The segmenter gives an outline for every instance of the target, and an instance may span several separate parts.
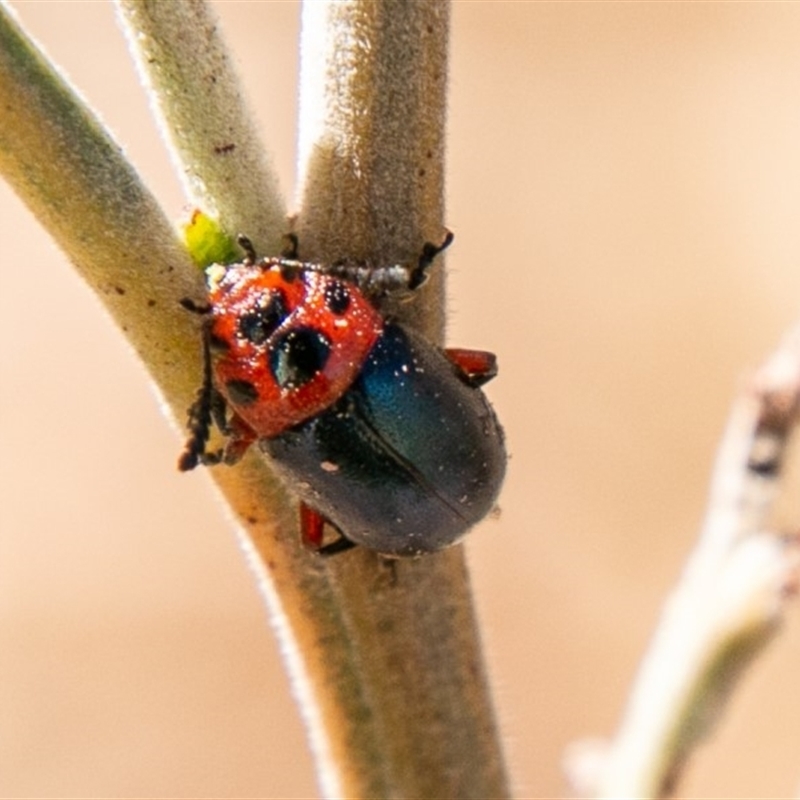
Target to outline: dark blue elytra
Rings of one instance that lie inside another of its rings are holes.
[[[436,551],[455,542],[492,509],[503,480],[506,462],[503,432],[483,392],[466,381],[458,368],[440,351],[416,333],[388,322],[362,367],[360,376],[345,394],[326,411],[272,438],[259,440],[259,445],[304,501],[342,531],[349,540],[389,556],[411,556]]]

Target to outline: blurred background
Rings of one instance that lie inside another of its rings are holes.
[[[450,343],[497,351],[502,372],[487,389],[507,430],[511,459],[500,516],[476,528],[466,543],[489,668],[517,797],[559,797],[565,790],[560,763],[565,746],[579,737],[612,734],[662,604],[697,534],[718,439],[737,388],[799,314],[800,291],[800,3],[453,3],[446,223],[458,235],[449,256]],[[0,796],[316,797],[317,788],[306,743],[257,588],[206,476],[175,471],[182,436],[162,416],[154,393],[121,337],[46,235],[5,185],[1,184],[0,393]],[[800,779],[800,617],[795,607],[781,636],[744,680],[718,730],[691,762],[679,794],[694,797],[773,797],[794,795]],[[14,2],[21,19],[105,119],[172,217],[183,213],[183,201],[108,2]],[[289,198],[293,193],[299,5],[294,2],[226,2],[215,4]],[[800,508],[795,485],[777,523],[797,530]]]

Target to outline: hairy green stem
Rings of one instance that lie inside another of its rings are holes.
[[[301,202],[298,231],[304,252],[329,261],[346,255],[375,264],[414,260],[426,240],[439,241],[443,235],[444,138],[449,5],[445,2],[398,3],[393,0],[356,0],[352,2],[309,2],[304,5],[300,110]],[[354,720],[342,708],[333,709],[332,727],[346,734],[351,742],[380,740],[383,749],[377,755],[351,745],[343,774],[346,793],[351,796],[444,797],[502,797],[508,793],[481,656],[462,548],[457,547],[428,558],[392,564],[389,577],[380,557],[367,553],[331,564],[330,569],[348,619],[349,645],[362,655],[359,665],[362,690],[370,709],[370,719]],[[435,337],[441,337],[444,305],[442,271],[436,268],[437,279],[423,289],[416,301],[394,311]]]
[[[0,172],[41,222],[95,292],[136,349],[171,406],[184,409],[191,400],[200,377],[200,365],[186,355],[198,352],[196,322],[179,313],[179,298],[202,291],[202,283],[174,229],[107,131],[21,30],[5,5],[0,8]]]
[[[278,254],[286,226],[286,210],[275,173],[262,141],[262,135],[247,109],[242,89],[215,17],[202,0],[167,2],[160,0],[116,0],[116,5],[141,75],[156,109],[159,121],[181,175],[189,201],[217,219],[222,229],[232,234],[245,233],[262,253]]]
[[[243,544],[260,575],[318,759],[324,793],[332,797],[503,797],[508,795],[461,547],[415,561],[389,562],[360,549],[325,562],[299,547],[294,503],[256,453],[234,469],[215,467],[213,476],[238,520]],[[304,253],[327,258],[346,256],[384,263],[414,259],[424,241],[442,237],[443,126],[448,10],[443,2],[362,1],[306,4],[304,40],[323,27],[322,76],[304,65],[303,114],[315,108],[321,135],[308,138],[304,204],[298,228]],[[202,295],[201,277],[174,236],[174,231],[112,141],[78,97],[0,7],[0,170],[60,244],[137,349],[175,416],[182,418],[201,377],[198,322],[178,307],[180,297]],[[163,119],[194,200],[219,213],[229,234],[247,230],[266,253],[277,247],[282,228],[282,205],[267,161],[254,155],[252,128],[208,9],[198,0],[176,3],[124,0],[119,4]],[[436,336],[442,328],[441,279],[405,314]],[[181,48],[195,55],[190,69],[182,70]],[[226,119],[234,136],[223,136]]]

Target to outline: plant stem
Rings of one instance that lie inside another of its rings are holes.
[[[139,354],[170,405],[181,409],[180,416],[192,397],[200,379],[200,364],[186,358],[187,353],[199,352],[195,322],[179,312],[179,298],[202,292],[202,284],[171,224],[125,158],[119,146],[74,91],[21,30],[4,3],[0,11],[0,172],[40,221],[96,293]]]
[[[483,667],[461,547],[417,561],[387,562],[370,552],[356,551],[325,562],[299,547],[294,504],[257,454],[251,454],[236,469],[216,468],[212,474],[239,522],[243,544],[258,571],[319,761],[323,791],[331,797],[505,797],[507,789]],[[0,169],[57,240],[140,353],[175,417],[182,418],[201,377],[200,342],[196,320],[178,307],[180,297],[202,295],[201,278],[177,240],[171,227],[101,124],[0,7],[0,98],[6,111],[0,121]],[[356,147],[336,160],[356,181],[339,191],[316,142],[307,175],[310,195],[299,229],[309,252],[398,261],[416,257],[424,239],[440,240],[447,7],[439,3],[309,3],[306,22],[319,12],[340,20],[325,53],[352,59],[338,77],[372,89],[338,105],[353,131],[341,139]],[[269,253],[279,235],[280,204],[268,163],[262,160],[249,185],[236,178],[238,157],[251,164],[252,129],[238,91],[206,92],[180,86],[211,75],[231,89],[229,63],[219,57],[216,25],[202,2],[161,3],[125,1],[131,43],[148,48],[141,64],[157,64],[169,78],[149,77],[192,194],[225,216],[229,232],[249,231]],[[441,331],[441,302],[433,285],[412,313],[436,332]],[[241,135],[221,142],[214,123],[188,132],[193,118],[181,104],[188,97],[196,118],[227,119]],[[187,74],[164,62],[183,48],[197,56]],[[251,198],[266,197],[267,221],[253,232],[259,204]],[[357,203],[358,215],[333,213],[340,202]],[[235,201],[242,191],[253,193],[245,203]],[[304,91],[304,103],[320,101]],[[374,121],[360,130],[365,114]]]
[[[301,215],[298,228],[303,249],[316,259],[331,260],[345,256],[371,263],[409,263],[418,256],[424,241],[439,242],[443,237],[446,94],[449,4],[443,1],[395,3],[389,2],[306,2],[303,17],[299,143]],[[431,338],[442,340],[444,324],[444,269],[435,269],[430,284],[414,302],[392,310],[425,331]]]
[[[281,238],[286,229],[285,206],[272,165],[262,141],[262,136],[247,108],[242,87],[235,72],[216,19],[202,0],[165,1],[159,0],[116,0],[116,5],[143,81],[154,104],[160,124],[182,178],[188,201],[217,219],[222,229],[233,235],[244,233],[254,242],[259,252],[277,255],[281,249]]]
[[[654,798],[671,794],[690,754],[716,723],[735,683],[772,637],[782,621],[787,599],[800,581],[800,540],[796,537],[784,537],[769,531],[769,517],[782,474],[783,457],[800,412],[800,325],[790,332],[736,401],[717,457],[705,523],[683,575],[666,604],[657,632],[640,669],[622,724],[608,751],[593,792],[604,798]]]
[[[444,137],[449,7],[445,2],[396,3],[391,0],[358,0],[354,2],[306,2],[303,14],[300,120],[301,208],[297,227],[303,254],[329,261],[345,256],[373,263],[409,262],[417,257],[425,240],[440,241],[443,235]],[[417,561],[399,561],[388,568],[372,553],[331,564],[330,570],[348,614],[350,645],[365,656],[359,663],[363,688],[373,715],[367,726],[348,718],[332,719],[333,728],[381,740],[384,750],[377,762],[351,751],[343,777],[347,795],[415,797],[500,797],[508,794],[483,667],[461,546]],[[441,339],[444,306],[442,273],[437,268],[438,280],[423,290],[420,301],[394,311]]]

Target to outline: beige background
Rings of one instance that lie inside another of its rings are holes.
[[[678,574],[703,512],[707,476],[733,391],[799,311],[800,289],[800,4],[455,2],[453,16],[447,223],[458,235],[450,255],[451,343],[497,350],[502,372],[488,390],[507,429],[512,456],[501,518],[479,526],[467,545],[497,704],[519,798],[560,795],[560,753],[576,737],[611,733],[665,593]],[[313,797],[317,790],[304,738],[260,600],[228,524],[203,474],[179,475],[174,467],[181,436],[167,424],[137,362],[58,251],[7,188],[1,185],[0,382],[0,796]],[[773,797],[793,795],[800,780],[800,617],[794,608],[784,635],[749,674],[716,736],[697,755],[682,787],[682,796]],[[107,3],[16,2],[20,16],[105,118],[171,214],[179,216],[183,202]],[[295,3],[217,2],[218,10],[288,193],[292,188],[298,17]],[[797,489],[780,523],[797,527]]]

